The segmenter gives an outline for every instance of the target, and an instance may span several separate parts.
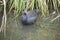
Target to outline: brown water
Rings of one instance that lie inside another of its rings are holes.
[[[60,20],[58,21],[58,19],[51,23],[49,22],[50,19],[46,20],[39,18],[37,19],[36,23],[32,25],[22,25],[19,18],[18,18],[16,20],[13,20],[10,18],[8,19],[8,21],[11,21],[7,23],[7,35],[6,35],[6,38],[4,38],[2,33],[0,33],[1,35],[0,35],[0,40],[60,40]],[[59,18],[60,19],[60,18]]]

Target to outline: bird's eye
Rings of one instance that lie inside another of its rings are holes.
[[[26,13],[23,14],[26,15]]]

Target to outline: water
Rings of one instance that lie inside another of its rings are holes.
[[[54,23],[49,23],[49,20],[46,20],[48,21],[41,19],[39,16],[36,22],[32,25],[22,25],[19,18],[15,19],[17,20],[12,20],[11,17],[7,20],[11,22],[7,23],[7,32],[6,37],[5,39],[2,32],[0,35],[0,40],[60,40],[60,20],[58,21],[57,22],[58,19],[53,22]]]

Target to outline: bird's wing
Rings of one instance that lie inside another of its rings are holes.
[[[31,23],[35,21],[36,19],[36,17],[31,17],[27,19],[27,22]]]

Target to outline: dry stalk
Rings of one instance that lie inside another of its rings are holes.
[[[50,22],[53,22],[54,21],[60,17],[60,15],[58,15],[58,16],[51,20]]]
[[[6,37],[6,23],[7,19],[6,10],[6,0],[3,0],[4,4],[4,14],[3,12],[2,22],[0,30],[1,33],[1,31],[4,32],[4,36]]]

